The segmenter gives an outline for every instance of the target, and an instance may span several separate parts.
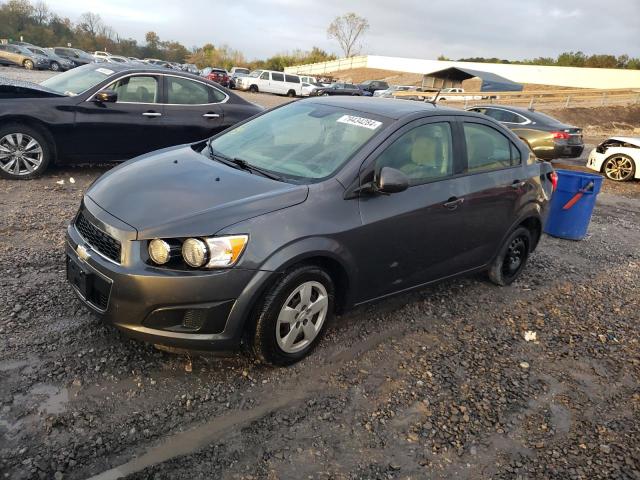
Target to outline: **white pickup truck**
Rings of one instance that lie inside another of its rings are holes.
[[[464,101],[481,100],[487,98],[480,95],[447,95],[453,93],[458,94],[462,94],[466,91],[462,88],[445,88],[441,90],[437,100],[440,101]]]

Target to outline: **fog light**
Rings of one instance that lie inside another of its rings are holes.
[[[205,242],[201,240],[193,238],[187,238],[182,245],[182,254],[186,263],[192,267],[196,268],[205,265],[208,259],[208,248]]]
[[[203,325],[206,318],[206,311],[201,309],[190,309],[185,312],[183,319],[182,325],[187,328],[195,330],[201,329]]]

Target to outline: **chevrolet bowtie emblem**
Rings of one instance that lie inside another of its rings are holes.
[[[90,254],[88,249],[84,246],[82,245],[78,245],[76,249],[76,254],[77,252],[78,257],[85,261],[86,261],[90,258]]]

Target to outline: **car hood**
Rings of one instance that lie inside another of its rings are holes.
[[[189,144],[153,152],[129,161],[109,171],[91,186],[86,195],[106,211],[137,230],[137,238],[204,236],[212,235],[224,228],[238,222],[306,201],[309,187],[276,181],[214,161],[196,151]]]
[[[0,98],[23,98],[46,97],[63,97],[66,96],[35,83],[24,81],[11,79],[0,77]]]

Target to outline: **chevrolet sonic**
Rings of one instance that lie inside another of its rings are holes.
[[[486,116],[415,102],[368,98],[316,97],[275,108],[202,142],[167,148],[135,158],[107,172],[89,188],[67,232],[67,278],[84,304],[133,337],[157,344],[192,349],[230,349],[244,344],[264,363],[284,365],[299,361],[315,347],[333,313],[457,275],[486,270],[492,281],[503,286],[517,279],[538,242],[557,177],[549,163],[537,160],[512,132]]]

